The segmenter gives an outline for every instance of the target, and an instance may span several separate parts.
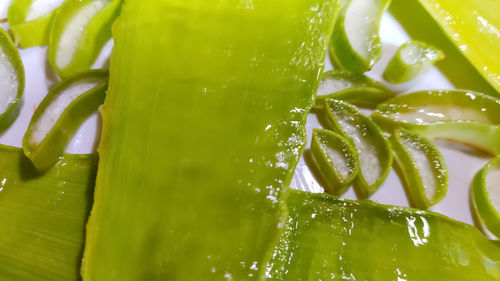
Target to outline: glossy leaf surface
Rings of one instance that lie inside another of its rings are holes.
[[[315,194],[298,191],[292,191],[287,201],[290,217],[279,244],[273,254],[274,259],[268,264],[268,280],[406,280],[410,281],[471,280],[500,280],[500,244],[486,239],[475,227],[455,221],[436,213],[420,211],[414,209],[381,205],[368,201],[354,201],[341,199],[324,194]]]
[[[242,1],[226,0],[176,0],[154,1],[130,0],[125,3],[123,13],[114,28],[115,45],[110,70],[110,86],[103,110],[103,135],[99,149],[100,161],[94,206],[88,227],[87,240],[83,269],[84,280],[219,280],[230,277],[235,280],[256,280],[263,272],[269,249],[280,235],[284,219],[283,198],[305,143],[304,120],[313,103],[318,76],[322,70],[337,5],[333,1],[315,0]]]
[[[97,166],[97,157],[89,155],[71,155],[67,154],[52,168],[43,174],[39,174],[24,156],[21,149],[4,146],[0,146],[0,227],[1,231],[0,240],[0,281],[79,281],[79,271],[83,249],[85,226],[90,210],[96,170]]]

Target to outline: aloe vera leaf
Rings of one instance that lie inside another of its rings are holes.
[[[354,106],[339,100],[325,100],[325,104],[323,113],[331,128],[338,132],[350,141],[358,153],[360,170],[355,181],[355,186],[356,190],[361,197],[366,198],[371,196],[385,180],[392,166],[393,155],[390,143],[384,136],[380,129],[369,117],[365,116]]]
[[[482,1],[468,0],[461,1],[459,6],[452,0],[418,0],[421,4],[440,26],[452,42],[469,61],[496,90],[500,93],[500,53],[490,50],[496,50],[500,49],[500,19],[497,14],[500,9],[500,2],[493,0],[486,0]]]
[[[111,26],[120,13],[123,0],[68,0],[61,8],[57,10],[51,23],[49,41],[49,52],[48,50],[49,61],[59,76],[65,78],[87,70],[91,67],[105,43],[111,38]]]
[[[261,274],[269,249],[279,237],[286,214],[282,202],[305,142],[304,126],[307,113],[313,104],[318,75],[322,72],[328,38],[332,29],[337,2],[320,0],[306,1],[299,0],[257,1],[211,0],[207,1],[185,0],[148,1],[131,0],[125,2],[122,14],[114,27],[115,44],[110,73],[110,86],[103,109],[103,135],[99,149],[100,161],[94,204],[88,227],[83,267],[83,280],[218,280],[230,278],[234,280],[256,280]]]
[[[25,73],[23,64],[18,50],[12,41],[8,33],[0,27],[0,131],[4,130],[10,126],[15,120],[19,114],[22,104],[22,100],[25,84]]]
[[[37,108],[31,120],[27,131],[23,139],[23,149],[25,154],[39,171],[44,171],[56,163],[76,131],[87,118],[98,110],[99,106],[103,104],[107,87],[108,72],[103,70],[91,70],[67,79],[54,86]]]
[[[500,141],[498,137],[500,133],[500,114],[500,100],[486,95],[474,92],[461,90],[438,90],[434,91],[423,91],[399,96],[379,105],[372,115],[373,119],[386,130],[391,130],[396,127],[402,127],[431,138],[440,138],[460,142],[480,149],[495,155],[500,153]]]
[[[383,14],[387,9],[392,0],[349,0],[344,6],[343,10],[335,26],[330,45],[330,55],[332,63],[348,71],[356,73],[361,73],[370,70],[375,63],[380,59],[382,51],[382,46],[379,35],[380,22]]]
[[[8,16],[9,26],[14,35],[16,44],[18,44],[23,48],[28,48],[36,46],[46,45],[48,42],[48,32],[51,19],[55,12],[66,0],[13,0],[8,9]]]
[[[486,239],[475,227],[452,220],[440,214],[407,208],[381,205],[368,201],[353,201],[342,199],[325,194],[314,194],[301,191],[292,191],[286,202],[291,216],[279,243],[274,252],[273,259],[268,265],[268,280],[393,280],[431,281],[446,280],[500,280],[500,244]]]
[[[383,84],[368,77],[362,74],[357,74],[339,70],[332,70],[322,74],[317,92],[315,108],[318,109],[324,104],[323,100],[328,99],[332,99],[343,100],[353,104],[368,107],[374,107],[380,103],[394,97],[396,94]]]
[[[322,129],[313,129],[313,133],[311,146],[311,150],[315,164],[327,183],[326,184],[325,188],[327,192],[337,195],[343,194],[358,174],[359,168],[359,161],[357,152],[351,144],[342,136],[331,131]]]
[[[448,183],[448,174],[445,162],[441,154],[435,145],[430,141],[423,137],[403,129],[397,129],[393,134],[391,138],[397,162],[403,175],[409,196],[415,207],[425,209],[440,202],[446,194]]]
[[[385,70],[383,75],[386,80],[394,84],[400,84],[414,79],[428,71],[436,62],[444,59],[444,53],[435,47],[420,41],[414,40],[405,43],[399,47],[396,53],[389,62]]]
[[[497,156],[485,165],[476,175],[473,182],[471,194],[474,208],[482,222],[491,233],[500,238],[500,205],[499,198],[500,188],[499,184],[500,174],[500,156]]]
[[[79,280],[79,269],[84,241],[85,224],[90,211],[97,161],[97,157],[92,155],[64,155],[56,165],[43,174],[39,174],[24,156],[21,149],[0,145],[0,280],[5,281],[64,281]]]

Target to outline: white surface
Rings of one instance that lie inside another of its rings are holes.
[[[469,188],[475,174],[488,161],[489,157],[484,155],[479,155],[465,147],[444,142],[438,142],[449,169],[449,189],[446,198],[440,203],[431,209],[466,223],[473,223],[469,200]],[[34,110],[48,91],[48,87],[54,83],[52,71],[46,60],[46,48],[33,48],[21,51],[26,68],[27,76],[27,85],[25,93],[25,100],[21,115],[12,127],[5,132],[0,138],[0,143],[19,146]],[[388,61],[396,51],[399,46],[410,39],[401,27],[390,14],[386,14],[383,18],[381,26],[381,36],[384,48],[383,57],[368,74],[372,78],[382,81],[381,75]],[[434,67],[429,72],[413,81],[396,86],[390,86],[393,90],[405,93],[420,90],[435,89],[452,89],[453,85]],[[95,127],[100,127],[99,116],[95,115],[84,124],[66,150],[72,153],[89,153],[95,149],[98,138]],[[399,178],[392,170],[386,181],[371,199],[379,203],[408,206],[408,200]],[[307,167],[305,159],[301,158],[291,186],[315,192],[322,192],[323,188],[318,183]],[[308,116],[307,130],[310,142],[312,128],[320,127],[315,114]],[[5,17],[8,2],[0,1],[0,18]],[[357,199],[351,188],[345,195],[346,198]],[[98,64],[106,63],[106,56],[101,56]],[[327,70],[332,69],[331,63],[327,60]],[[106,46],[108,52],[111,47],[111,43]],[[304,154],[308,155],[308,148]]]

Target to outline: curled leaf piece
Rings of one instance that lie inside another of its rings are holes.
[[[398,84],[412,80],[426,72],[438,61],[444,59],[444,55],[442,51],[423,42],[414,40],[416,41],[410,41],[400,46],[396,53],[390,61],[385,70],[384,74],[384,78],[388,81],[394,84]]]
[[[18,50],[11,39],[8,33],[0,27],[0,131],[6,129],[12,124],[19,114],[22,104],[22,100],[25,84],[25,73],[23,64]]]
[[[47,44],[48,40],[48,33],[50,22],[56,11],[67,0],[13,0],[10,6],[9,5],[8,16],[9,26],[15,38],[15,42],[23,48],[28,48]]]
[[[111,38],[111,26],[119,14],[122,2],[122,0],[69,0],[56,13],[52,22],[49,40],[49,60],[52,66],[60,76],[64,78],[89,69],[94,62],[105,43]]]
[[[488,230],[497,237],[500,237],[500,156],[498,156],[493,159],[482,169],[475,176],[471,193],[475,209],[481,220]]]
[[[108,75],[107,71],[99,70],[93,70],[78,75],[63,81],[56,85],[43,100],[36,110],[23,139],[23,149],[26,155],[33,163],[36,168],[41,171],[46,170],[56,163],[59,158],[63,153],[66,146],[76,131],[80,126],[92,113],[96,112],[98,108],[104,101]]]
[[[332,70],[322,74],[317,92],[315,108],[320,108],[323,104],[325,99],[332,99],[343,100],[353,104],[369,107],[374,107],[380,103],[394,97],[396,95],[392,91],[383,84],[368,77],[362,74],[356,74],[340,70]]]
[[[325,108],[324,112],[327,120],[334,129],[349,140],[358,153],[360,170],[355,181],[355,187],[358,193],[362,197],[368,197],[373,194],[384,181],[388,174],[392,165],[393,156],[391,146],[380,129],[369,117],[365,116],[354,106],[342,101],[329,99],[331,100],[325,100]]]
[[[311,146],[311,150],[314,161],[319,171],[326,181],[326,191],[332,194],[339,195],[343,194],[358,174],[359,169],[358,156],[356,151],[350,143],[342,136],[331,131],[322,129],[314,129]]]
[[[390,4],[391,0],[350,0],[346,5],[336,24],[331,40],[330,51],[330,55],[333,63],[346,70],[356,73],[364,72],[370,69],[381,57],[382,47],[379,35],[379,27],[382,16]]]
[[[423,91],[399,96],[379,105],[372,115],[373,119],[385,129],[391,130],[395,127],[403,127],[427,137],[446,139],[463,143],[496,155],[500,152],[499,128],[500,122],[500,100],[486,95],[474,92],[461,90],[437,90],[435,91]]]
[[[397,162],[402,172],[411,201],[419,208],[425,209],[440,202],[446,194],[447,188],[448,174],[445,162],[441,154],[435,145],[425,138],[403,129],[397,129],[394,133],[391,139]]]

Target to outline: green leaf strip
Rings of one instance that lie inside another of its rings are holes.
[[[442,156],[438,149],[432,142],[421,136],[403,129],[397,129],[393,134],[391,138],[397,162],[402,173],[408,193],[412,203],[418,208],[425,209],[440,202],[446,194],[448,183],[448,174],[446,165]]]
[[[405,43],[399,47],[396,53],[389,62],[385,70],[383,75],[386,80],[394,84],[400,84],[414,79],[428,71],[435,63],[443,59],[444,59],[444,53],[440,50],[421,41],[413,40]]]
[[[384,129],[390,131],[398,127],[402,127],[430,138],[438,138],[450,140],[466,144],[477,148],[495,155],[500,153],[500,141],[498,137],[500,133],[500,100],[480,93],[462,90],[436,90],[417,92],[399,96],[379,105],[371,117]]]
[[[359,162],[358,155],[356,151],[349,141],[342,136],[329,130],[319,129],[313,129],[313,133],[311,147],[311,152],[316,166],[326,182],[325,188],[327,192],[337,195],[343,194],[359,173]]]
[[[366,198],[372,195],[385,180],[392,166],[393,155],[390,142],[386,139],[381,130],[370,118],[364,115],[354,106],[339,100],[325,100],[325,104],[323,113],[325,118],[328,122],[332,129],[348,139],[355,148],[359,156],[360,166],[360,171],[355,182],[355,188],[360,196]]]
[[[53,16],[56,12],[66,0],[54,0],[50,1],[42,0],[13,0],[8,9],[8,16],[9,26],[15,38],[15,42],[23,48],[27,48],[44,45],[48,44],[49,31],[49,27]]]
[[[476,175],[473,182],[471,194],[474,208],[482,222],[491,233],[500,238],[500,205],[499,199],[500,187],[499,183],[500,177],[500,156],[497,156],[487,163]]]
[[[374,107],[383,102],[391,98],[395,97],[395,93],[393,92],[383,84],[368,77],[362,74],[355,74],[340,70],[332,70],[322,74],[317,92],[315,108],[318,109],[323,105],[325,99],[332,99],[343,100],[356,105],[366,107]]]
[[[330,55],[332,63],[345,70],[355,73],[361,73],[370,70],[375,63],[380,59],[382,52],[382,46],[379,35],[380,22],[383,14],[387,9],[391,1],[389,0],[349,0],[346,4],[337,22],[331,39],[330,48]]]
[[[23,149],[25,154],[33,163],[38,170],[43,171],[55,164],[63,153],[67,145],[81,124],[103,104],[108,84],[108,72],[104,70],[91,70],[67,79],[54,86],[37,108],[31,120],[26,133],[23,139]]]
[[[61,8],[57,10],[51,23],[49,41],[49,48],[48,52],[49,62],[60,77],[64,78],[69,77],[89,69],[95,61],[105,43],[111,39],[111,26],[120,13],[123,0],[68,0]]]
[[[23,63],[19,52],[7,32],[0,27],[0,92],[3,100],[0,100],[0,131],[7,129],[15,120],[18,116],[23,102],[23,96],[25,85],[25,72]]]

